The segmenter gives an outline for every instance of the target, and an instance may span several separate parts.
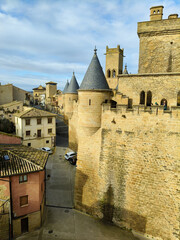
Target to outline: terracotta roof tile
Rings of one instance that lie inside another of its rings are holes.
[[[34,108],[30,108],[30,109],[23,111],[19,113],[15,113],[14,115],[21,118],[34,117],[54,117],[57,115],[52,113],[51,113],[47,111],[41,110]]]
[[[0,145],[0,177],[4,177],[14,175],[24,174],[27,173],[39,171],[43,170],[45,166],[48,159],[48,153],[44,152],[40,150],[25,146],[19,145]],[[9,159],[10,160],[5,160],[3,156],[8,155]]]

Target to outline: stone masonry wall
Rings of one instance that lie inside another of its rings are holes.
[[[140,101],[140,95],[141,91],[145,91],[146,95],[148,91],[152,91],[152,102],[154,105],[156,101],[160,106],[160,102],[163,98],[167,99],[168,105],[169,106],[177,106],[177,96],[178,92],[180,89],[180,73],[178,74],[146,74],[142,75],[138,74],[134,75],[132,74],[127,76],[123,75],[119,75],[119,83],[118,90],[122,93],[133,99],[133,105],[139,105]]]
[[[126,107],[113,110],[104,108],[102,115],[102,128],[85,140],[85,130],[81,129],[78,141],[79,150],[78,153],[78,163],[76,177],[75,200],[76,208],[126,227],[142,233],[146,235],[152,236],[156,239],[171,240],[179,240],[179,214],[180,204],[179,179],[179,173],[180,165],[178,161],[180,153],[180,145],[179,112],[178,108],[171,113],[164,113],[162,109],[158,111],[149,112],[139,111],[127,111]]]
[[[138,23],[138,29],[137,31],[140,38],[139,57],[139,73],[155,73],[176,72],[180,72],[180,61],[179,57],[180,53],[180,33],[179,29],[180,23],[180,18],[175,19],[168,19],[160,21],[156,21],[142,22]]]

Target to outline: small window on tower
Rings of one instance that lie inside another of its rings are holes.
[[[116,71],[114,69],[112,72],[112,77],[115,78],[116,76]]]
[[[89,107],[91,104],[91,99],[89,99]]]

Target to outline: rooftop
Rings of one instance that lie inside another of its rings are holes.
[[[47,111],[42,110],[34,108],[30,108],[26,110],[19,113],[17,113],[13,114],[17,117],[21,118],[38,117],[56,117],[56,114],[51,113]]]
[[[78,84],[74,73],[73,71],[73,75],[68,87],[66,91],[66,93],[77,93],[77,91],[79,88],[79,84]]]
[[[82,82],[80,86],[80,90],[109,90],[109,87],[104,74],[98,58],[96,52],[97,51],[95,48],[94,53],[94,55],[89,66]]]
[[[35,88],[32,89],[34,90],[46,90],[46,88],[41,85],[39,87]]]
[[[0,145],[0,177],[5,177],[9,176],[22,174],[40,171],[42,171],[44,168],[48,159],[48,153],[45,152],[40,150],[25,146],[21,145]]]
[[[1,107],[8,107],[19,104],[23,104],[23,102],[21,101],[15,101],[1,105],[0,106]]]

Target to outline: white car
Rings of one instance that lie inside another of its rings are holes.
[[[43,147],[39,149],[43,151],[44,151],[50,154],[52,154],[53,153],[51,149],[48,147]]]
[[[76,152],[70,152],[66,153],[64,157],[65,157],[66,160],[69,160],[74,157],[78,155],[77,154]]]

